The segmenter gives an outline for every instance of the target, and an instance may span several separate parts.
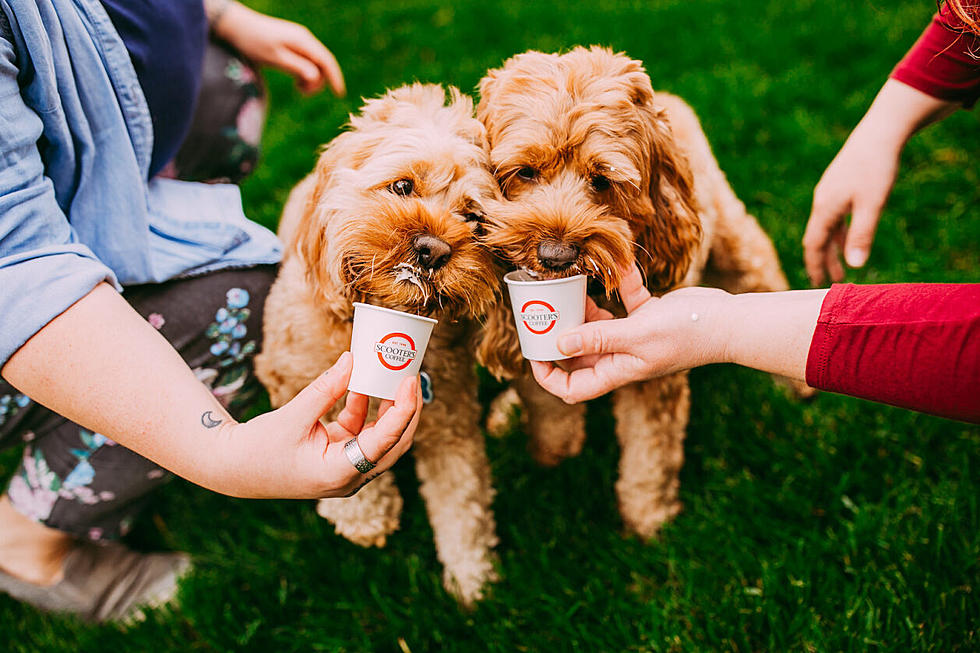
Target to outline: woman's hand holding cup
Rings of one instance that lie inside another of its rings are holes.
[[[619,293],[628,314],[626,318],[616,319],[589,299],[586,308],[586,323],[558,335],[557,346],[564,355],[575,358],[564,363],[565,370],[552,362],[531,361],[531,368],[535,378],[542,387],[568,403],[575,403],[597,397],[628,383],[664,375],[704,364],[723,361],[725,357],[724,331],[717,322],[720,305],[732,296],[722,290],[706,288],[683,288],[658,298],[651,296],[637,267],[632,265],[623,275]]]

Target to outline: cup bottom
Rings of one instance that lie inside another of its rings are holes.
[[[530,361],[543,362],[555,362],[559,361],[568,360],[573,357],[568,356],[550,357],[540,357],[527,355],[522,353],[523,358]]]

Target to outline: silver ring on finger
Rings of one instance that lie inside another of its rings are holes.
[[[358,472],[364,474],[374,469],[375,464],[368,460],[361,449],[356,437],[346,443],[344,447],[344,452],[350,462]]]

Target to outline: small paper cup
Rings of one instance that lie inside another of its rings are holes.
[[[586,299],[586,275],[579,275],[561,279],[539,280],[524,271],[513,271],[503,276],[510,296],[523,357],[533,361],[555,361],[569,358],[557,349],[557,339],[560,334],[584,323]]]
[[[438,320],[362,303],[355,302],[351,347],[353,366],[348,390],[377,398],[393,400],[401,381],[405,378],[418,375],[432,330]]]

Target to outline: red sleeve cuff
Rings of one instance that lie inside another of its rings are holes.
[[[974,55],[980,55],[980,37],[964,30],[962,23],[945,9],[934,15],[931,23],[901,61],[894,67],[890,77],[940,100],[962,103],[966,108],[971,108],[980,96],[980,60]]]
[[[833,284],[823,300],[820,313],[812,339],[808,355],[805,374],[807,384],[815,388],[826,388],[829,380],[828,362],[830,358],[836,333],[837,307],[841,304],[840,299],[854,285],[850,284]]]
[[[825,296],[808,353],[805,381],[813,387],[970,422],[980,421],[980,284],[914,284],[868,285],[835,284]]]

